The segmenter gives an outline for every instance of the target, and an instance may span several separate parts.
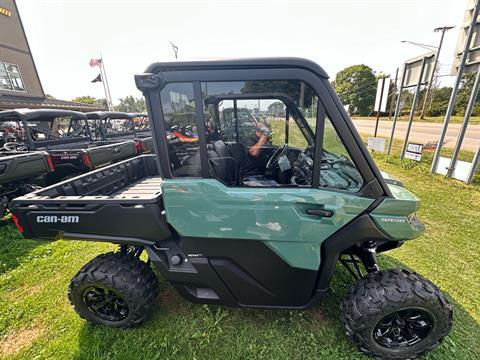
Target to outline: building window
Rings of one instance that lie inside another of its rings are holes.
[[[26,91],[22,76],[21,75],[19,67],[17,65],[4,62],[0,62],[0,90],[4,90],[19,91],[23,92]]]

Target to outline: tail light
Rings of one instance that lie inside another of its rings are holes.
[[[89,156],[88,153],[83,153],[82,156],[82,163],[90,170],[94,169],[92,164]]]
[[[16,226],[19,232],[22,233],[24,232],[24,230],[17,217],[18,216],[16,216],[12,214],[12,219]]]
[[[49,168],[50,172],[53,172],[54,170],[54,166],[52,158],[52,156],[50,155],[47,156],[47,161]]]
[[[146,150],[146,146],[144,141],[140,141],[140,145],[142,152],[145,152]]]
[[[134,150],[135,154],[139,154],[141,150],[141,146],[139,142],[135,141],[134,144]]]

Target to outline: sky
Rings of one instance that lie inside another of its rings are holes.
[[[159,61],[173,61],[174,57],[169,41],[177,45],[179,60],[222,58],[293,56],[307,58],[320,64],[333,80],[336,73],[345,67],[356,64],[366,64],[375,71],[390,74],[407,59],[420,55],[427,50],[400,41],[403,40],[438,45],[439,33],[432,32],[435,27],[453,24],[457,27],[446,34],[440,61],[442,75],[450,73],[459,28],[467,4],[467,0],[359,0],[275,1],[257,0],[215,1],[81,0],[16,0],[45,93],[68,100],[78,96],[89,95],[99,98],[104,97],[102,84],[89,82],[98,75],[98,68],[89,67],[89,59],[103,56],[114,104],[127,95],[142,96],[135,86],[133,76],[144,71],[149,64]],[[441,79],[446,86],[451,78],[445,77]]]

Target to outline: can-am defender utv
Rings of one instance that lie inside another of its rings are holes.
[[[144,155],[74,178],[14,200],[11,208],[26,237],[48,239],[76,239],[120,243],[120,251],[101,255],[84,266],[71,282],[68,295],[76,311],[89,322],[117,327],[130,327],[144,321],[157,294],[158,284],[150,263],[186,298],[194,302],[256,308],[305,309],[327,294],[332,276],[339,259],[357,278],[341,306],[346,333],[363,353],[382,358],[413,358],[436,347],[451,329],[452,307],[437,286],[410,270],[378,269],[375,254],[399,247],[422,234],[424,226],[415,215],[420,201],[397,181],[380,173],[330,84],[323,69],[310,61],[294,58],[162,63],[151,64],[144,74],[136,76],[136,85],[145,95],[152,127],[156,156]],[[194,136],[186,148],[169,142],[170,128],[185,127],[187,121]],[[242,107],[262,116],[269,127],[241,116]],[[149,263],[141,261],[139,256],[144,249],[148,253]],[[221,114],[228,109],[229,117]]]
[[[86,113],[91,133],[94,140],[106,142],[110,143],[133,139],[137,143],[142,153],[151,153],[153,150],[153,143],[150,128],[148,114],[140,113],[129,113],[113,111],[99,111]]]
[[[45,151],[49,153],[55,169],[45,176],[45,184],[50,185],[106,165],[135,156],[141,151],[138,145],[132,140],[125,139],[115,143],[109,143],[105,141],[94,141],[90,132],[86,115],[80,112],[60,109],[15,109],[11,110],[0,111],[0,128],[2,129],[0,143],[4,150],[12,152],[25,151]]]

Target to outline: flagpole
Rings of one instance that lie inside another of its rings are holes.
[[[112,110],[111,107],[107,91],[106,86],[106,84],[104,80],[104,76],[103,74],[102,67],[100,67],[100,80],[102,83],[104,89],[105,97],[107,105],[108,110],[110,111]]]
[[[102,71],[103,69],[105,83],[108,94],[109,102],[110,103],[109,110],[113,110],[113,103],[111,95],[108,81],[104,64],[103,56],[101,55],[100,57],[101,61],[101,65]]]

